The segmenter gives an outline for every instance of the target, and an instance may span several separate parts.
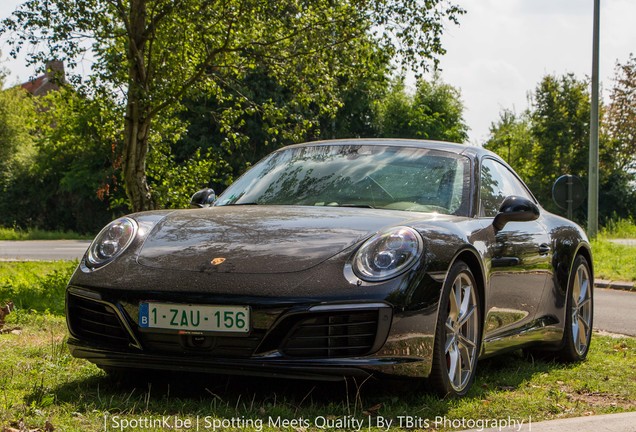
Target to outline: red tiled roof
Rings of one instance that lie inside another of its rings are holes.
[[[37,91],[48,81],[46,75],[43,75],[35,79],[22,84],[21,83],[21,87],[27,91],[32,94],[36,94]]]

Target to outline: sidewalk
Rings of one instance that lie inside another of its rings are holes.
[[[587,432],[636,432],[636,412],[570,418],[532,423],[525,421],[521,427],[515,426],[499,429],[500,428],[483,429],[484,432],[514,431],[523,432],[562,432],[566,431]],[[473,432],[478,431],[476,428],[472,430],[463,432]]]

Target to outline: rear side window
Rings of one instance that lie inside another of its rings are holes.
[[[493,217],[497,214],[502,203],[505,198],[512,195],[524,197],[534,201],[524,185],[518,179],[508,168],[495,160],[486,158],[482,162],[481,172],[480,193],[481,204],[480,207],[480,216],[485,217]]]

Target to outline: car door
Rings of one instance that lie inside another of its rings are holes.
[[[537,220],[524,222],[509,222],[502,230],[497,232],[493,229],[493,236],[490,248],[491,264],[490,285],[486,299],[486,339],[495,339],[517,334],[531,327],[541,300],[550,271],[551,254],[549,236],[542,222],[542,215]],[[490,220],[496,215],[503,200],[508,196],[514,195],[534,199],[525,186],[511,170],[497,160],[487,157],[482,160],[480,186],[480,216]]]

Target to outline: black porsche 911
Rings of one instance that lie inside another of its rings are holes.
[[[440,395],[463,395],[471,388],[478,359],[512,349],[533,348],[552,352],[565,362],[585,359],[590,344],[593,312],[593,272],[590,245],[580,226],[543,210],[523,182],[497,155],[480,148],[440,142],[380,139],[323,141],[285,147],[267,156],[216,198],[211,189],[195,193],[192,204],[202,208],[136,213],[113,221],[97,235],[68,284],[66,300],[71,353],[107,370],[158,369],[315,379],[332,379],[369,374],[427,378]]]

